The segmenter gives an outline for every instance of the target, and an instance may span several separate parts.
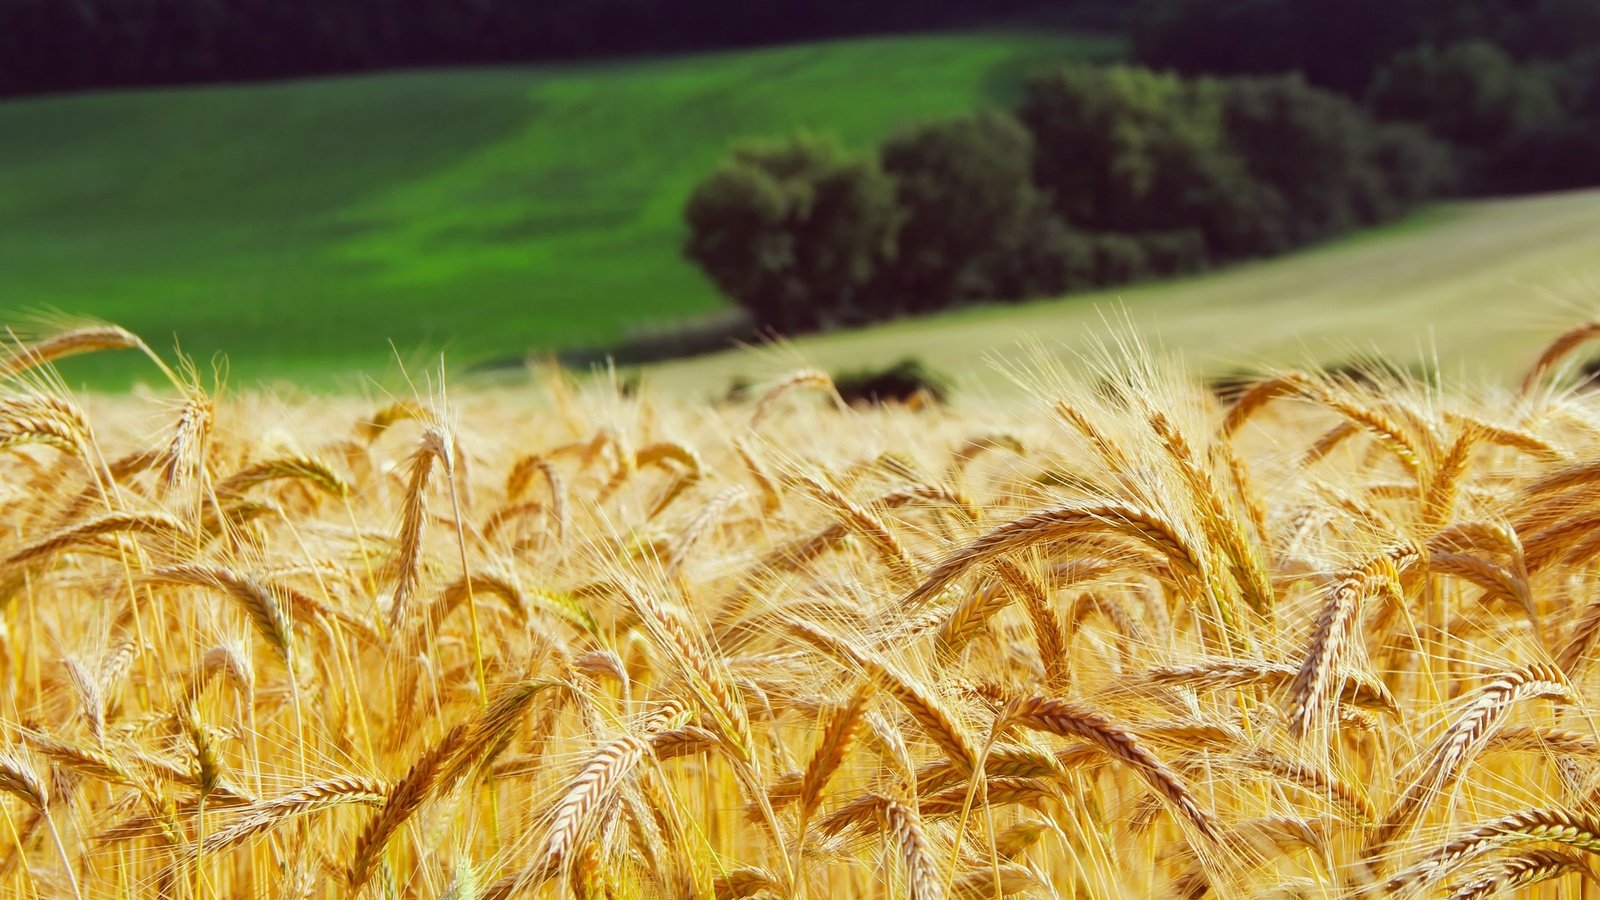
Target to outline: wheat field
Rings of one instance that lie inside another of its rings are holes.
[[[742,403],[709,405],[551,373],[535,389],[420,390],[400,401],[229,394],[164,365],[130,332],[94,325],[11,346],[0,366],[1,535],[0,894],[18,897],[415,898],[850,897],[1594,897],[1600,839],[1600,679],[1589,665],[1600,639],[1600,399],[1559,384],[1598,324],[1560,335],[1516,385],[1465,388],[1375,371],[1361,377],[1282,370],[1224,403],[1160,353],[1117,343],[1083,376],[1023,360],[1014,369],[1034,399],[1013,409],[842,406],[824,373],[800,370]],[[168,387],[135,395],[74,397],[50,367],[67,354],[143,349]]]

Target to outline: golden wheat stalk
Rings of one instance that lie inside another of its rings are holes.
[[[53,447],[80,459],[94,472],[101,485],[110,480],[101,470],[94,453],[95,439],[81,409],[67,399],[49,394],[37,393],[0,398],[0,449],[36,443]]]
[[[422,753],[407,771],[387,792],[377,813],[358,836],[344,873],[344,880],[350,891],[359,891],[371,878],[393,836],[435,792],[440,782],[440,769],[459,752],[459,745],[467,731],[466,725],[457,725]]]
[[[1013,864],[985,867],[958,877],[951,885],[951,895],[962,900],[991,900],[996,896],[1013,896],[1026,894],[1039,888],[1041,884],[1039,877],[1025,867]]]
[[[557,541],[564,540],[568,527],[568,489],[564,478],[550,458],[536,455],[518,461],[507,476],[505,490],[508,500],[515,501],[522,495],[535,472],[539,473],[545,481],[549,496],[549,505],[555,520]]]
[[[943,884],[938,876],[932,851],[922,827],[920,817],[915,810],[897,800],[887,799],[882,803],[881,812],[886,828],[898,849],[906,872],[907,894],[910,900],[938,900],[944,896]]]
[[[1505,713],[1517,702],[1542,698],[1572,701],[1575,697],[1560,669],[1548,664],[1537,663],[1502,674],[1481,688],[1449,727],[1433,744],[1422,758],[1423,763],[1415,777],[1405,787],[1367,839],[1367,850],[1373,853],[1405,835],[1425,809],[1428,799],[1446,791],[1460,775],[1462,769],[1482,748]]]
[[[408,401],[396,401],[357,421],[356,430],[366,443],[372,443],[392,426],[399,422],[409,420],[424,420],[428,418],[428,412],[418,405]]]
[[[1205,690],[1221,690],[1258,684],[1274,688],[1290,684],[1298,674],[1300,668],[1286,664],[1254,659],[1201,658],[1193,662],[1155,667],[1143,672],[1143,678],[1154,684],[1186,687]],[[1335,678],[1341,684],[1336,695],[1341,702],[1387,712],[1398,717],[1399,703],[1386,685],[1370,674],[1347,669]]]
[[[171,490],[183,487],[203,474],[210,437],[215,417],[215,406],[211,397],[197,388],[192,388],[189,392],[162,457],[159,482],[163,490]]]
[[[923,606],[974,566],[1002,555],[1030,547],[1043,546],[1110,534],[1128,537],[1145,545],[1165,557],[1174,570],[1197,575],[1202,570],[1197,554],[1171,523],[1157,514],[1130,504],[1106,503],[1081,506],[1065,506],[1036,512],[997,527],[970,544],[950,554],[926,576],[921,584],[901,599],[900,605],[911,611]]]
[[[115,325],[90,325],[66,331],[28,344],[16,346],[6,359],[0,362],[0,380],[11,379],[25,371],[47,365],[64,358],[87,353],[121,349],[139,349],[160,365],[160,361],[141,339],[127,330]]]
[[[1149,415],[1149,423],[1176,467],[1208,526],[1208,532],[1227,559],[1237,587],[1248,604],[1259,613],[1266,614],[1274,605],[1275,593],[1256,549],[1252,546],[1239,518],[1229,506],[1214,480],[1187,440],[1167,416],[1158,411]]]
[[[435,462],[443,466],[447,479],[452,477],[454,456],[451,441],[439,427],[428,427],[410,458],[399,532],[396,541],[399,550],[396,562],[396,577],[388,614],[388,621],[391,632],[398,632],[409,615],[411,601],[421,581],[423,528],[427,507],[427,494]]]
[[[568,785],[552,814],[546,838],[538,855],[541,865],[558,870],[579,842],[580,838],[596,811],[610,793],[649,752],[649,744],[634,737],[625,735],[604,746],[594,754]]]
[[[1305,760],[1294,759],[1259,748],[1238,761],[1245,767],[1269,773],[1339,807],[1356,818],[1360,822],[1372,822],[1378,819],[1378,813],[1369,799],[1354,785]]]
[[[382,806],[390,796],[393,786],[384,781],[353,776],[340,776],[310,783],[274,798],[235,810],[236,819],[224,829],[206,835],[201,848],[204,853],[215,853],[271,830],[299,816],[351,804]]]
[[[917,564],[886,524],[868,509],[853,502],[836,489],[814,478],[803,477],[798,481],[811,493],[822,500],[838,514],[849,529],[862,536],[877,552],[891,572],[898,578],[910,581],[917,577]]]
[[[1043,586],[1018,565],[1002,557],[996,563],[996,568],[1007,585],[1021,600],[1033,631],[1047,687],[1054,692],[1066,691],[1069,681],[1067,639],[1059,618],[1051,607],[1049,598]]]
[[[717,731],[737,758],[749,765],[755,761],[755,749],[748,712],[741,696],[724,667],[687,629],[675,614],[658,603],[645,591],[629,591],[628,597],[655,644],[665,650],[688,682],[696,699],[715,725]]]
[[[98,515],[38,539],[12,552],[0,567],[9,568],[44,559],[100,536],[125,533],[164,535],[180,541],[188,534],[184,523],[167,513],[156,511],[118,511]]]
[[[1529,850],[1514,854],[1487,868],[1469,881],[1463,883],[1450,895],[1449,900],[1478,900],[1527,887],[1574,873],[1586,881],[1600,884],[1600,878],[1583,854],[1566,850],[1551,848]]]
[[[1148,751],[1132,733],[1094,710],[1066,701],[1036,696],[1013,701],[996,720],[995,733],[1001,733],[1006,726],[1019,726],[1064,736],[1081,738],[1100,748],[1108,757],[1129,767],[1183,819],[1193,826],[1200,835],[1214,842],[1220,839],[1220,829],[1212,813],[1205,810],[1178,774]]]
[[[1123,449],[1118,445],[1101,429],[1095,425],[1076,407],[1057,399],[1052,408],[1056,416],[1080,433],[1098,453],[1102,463],[1109,471],[1114,473],[1130,471],[1134,468],[1131,459]]]
[[[278,480],[290,479],[303,480],[336,497],[346,497],[349,493],[351,486],[325,463],[311,456],[293,455],[263,460],[249,465],[233,473],[217,484],[216,489],[219,494],[238,493],[250,487]]]
[[[158,568],[145,573],[142,579],[149,584],[199,587],[223,593],[236,600],[258,631],[286,662],[291,658],[293,647],[292,623],[278,593],[254,579],[221,566],[193,563],[184,563]]]
[[[1438,881],[1463,865],[1499,847],[1528,843],[1556,843],[1592,853],[1600,851],[1600,821],[1588,813],[1552,807],[1521,810],[1480,824],[1463,832],[1428,854],[1385,884],[1389,891],[1399,891],[1415,885],[1425,885]]]
[[[1376,578],[1384,578],[1391,585],[1398,574],[1416,563],[1420,557],[1414,548],[1406,544],[1398,544],[1365,563],[1342,573],[1334,579],[1316,623],[1304,660],[1289,690],[1289,728],[1292,735],[1302,737],[1324,717],[1324,707],[1334,688],[1334,680],[1344,658],[1361,599]]]
[[[797,635],[839,661],[858,667],[869,675],[877,685],[899,701],[902,706],[923,728],[926,734],[965,772],[971,770],[977,758],[977,752],[971,739],[952,711],[926,688],[875,655],[836,637],[814,624],[801,621],[790,621],[789,628]]]
[[[1600,322],[1587,322],[1573,327],[1560,335],[1545,348],[1524,376],[1520,386],[1520,394],[1525,397],[1531,394],[1545,375],[1558,366],[1578,347],[1600,334]]]
[[[439,790],[447,790],[471,769],[491,761],[492,755],[504,747],[504,740],[518,724],[541,693],[548,689],[565,687],[565,683],[555,679],[543,678],[523,681],[501,689],[468,724],[449,757],[440,763],[436,781]]]
[[[715,900],[742,900],[766,890],[776,888],[776,883],[770,873],[762,869],[753,867],[741,867],[718,876],[714,885]]]
[[[22,757],[8,751],[0,754],[0,791],[18,797],[34,809],[47,830],[66,873],[71,893],[75,900],[81,900],[82,896],[72,861],[68,854],[50,811],[51,798],[45,784],[38,776],[29,762]]]
[[[36,732],[24,731],[22,735],[23,741],[38,754],[65,769],[99,780],[115,784],[133,785],[137,778],[124,764],[104,750],[67,743]]]
[[[787,393],[798,388],[806,387],[827,392],[842,405],[832,380],[826,373],[813,369],[802,369],[794,372],[777,382],[764,393],[755,406],[750,419],[748,427],[753,430],[765,419],[780,398]]]
[[[803,823],[816,808],[828,783],[848,755],[863,724],[863,714],[874,693],[872,687],[862,687],[854,692],[848,701],[831,715],[804,771],[797,795],[800,805],[800,818]]]

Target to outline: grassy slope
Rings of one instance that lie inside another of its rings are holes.
[[[658,366],[650,375],[658,386],[715,391],[735,375],[762,378],[807,363],[834,370],[915,354],[965,382],[970,396],[1014,391],[990,361],[1019,356],[1019,339],[1036,339],[1055,355],[1072,358],[1111,332],[1104,323],[1123,314],[1203,369],[1216,373],[1263,362],[1337,361],[1371,348],[1408,363],[1428,359],[1437,340],[1440,365],[1454,371],[1506,373],[1525,366],[1554,332],[1593,312],[1600,283],[1600,194],[1600,190],[1442,206],[1401,223],[1305,253],[1185,280],[1015,307],[990,307],[803,340],[782,349],[730,353]]]
[[[861,146],[908,122],[967,110],[987,99],[1004,99],[1030,69],[1064,57],[1115,53],[1110,41],[1062,36],[971,34],[861,40],[666,60],[601,65],[411,73],[258,86],[121,93],[0,103],[0,321],[42,308],[109,317],[166,348],[174,335],[199,359],[225,349],[243,381],[270,373],[322,377],[338,368],[383,366],[391,338],[403,349],[449,344],[455,360],[610,340],[631,325],[715,309],[722,301],[679,255],[681,200],[734,139],[809,127]]]

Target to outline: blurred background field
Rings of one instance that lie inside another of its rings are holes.
[[[1335,363],[1376,349],[1400,361],[1500,374],[1560,325],[1590,314],[1600,279],[1600,7],[1580,0],[996,0],[899,0],[870,8],[836,0],[745,8],[695,0],[614,0],[531,6],[496,0],[399,8],[376,0],[219,7],[202,0],[20,0],[0,8],[0,323],[27,334],[90,316],[131,328],[168,356],[179,349],[207,369],[225,353],[231,384],[288,383],[325,391],[434,368],[442,352],[455,374],[502,381],[551,356],[581,371],[612,360],[662,386],[711,394],[797,366],[856,367],[914,356],[977,394],[1007,390],[990,363],[1029,339],[1067,358],[1124,315],[1213,374],[1280,362]],[[66,363],[69,381],[120,389],[145,372],[136,360],[112,353]],[[1431,359],[1434,340],[1455,356]]]
[[[324,384],[354,370],[382,370],[394,361],[386,337],[411,361],[443,348],[455,364],[616,340],[627,327],[666,323],[726,305],[681,252],[683,199],[732,142],[744,136],[812,127],[862,147],[909,123],[1012,99],[1025,76],[1049,62],[1114,57],[1120,45],[1110,37],[1000,32],[846,40],[657,60],[369,75],[243,86],[153,89],[0,102],[0,318],[43,308],[104,317],[130,328],[164,351],[177,333],[186,352],[202,359],[226,350],[236,379],[293,378]],[[69,371],[111,384],[127,369],[111,357],[71,363]]]

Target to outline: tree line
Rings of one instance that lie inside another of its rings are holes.
[[[788,332],[825,328],[985,301],[1016,300],[1203,270],[1218,263],[1274,254],[1396,217],[1452,186],[1457,170],[1448,147],[1415,125],[1379,122],[1352,100],[1307,84],[1301,77],[1191,78],[1131,66],[1063,68],[1031,79],[1015,111],[986,110],[902,132],[867,154],[851,154],[827,138],[810,135],[743,143],[693,191],[686,205],[687,255],[759,324]]]
[[[1191,75],[1244,75],[1298,71],[1311,83],[1362,101],[1379,118],[1417,123],[1454,148],[1463,166],[1462,189],[1475,194],[1555,189],[1600,183],[1600,2],[1591,0],[1148,0],[1130,20],[1133,57],[1144,65]]]
[[[868,154],[853,155],[814,135],[745,144],[696,188],[687,205],[687,256],[760,324],[787,330],[823,328],[982,301],[1006,301],[1195,271],[1232,260],[1273,255],[1400,215],[1427,199],[1447,194],[1512,193],[1600,185],[1600,3],[1593,0],[1143,0],[1128,18],[1133,67],[1063,69],[1032,80],[1016,110],[983,112],[905,132]]]

